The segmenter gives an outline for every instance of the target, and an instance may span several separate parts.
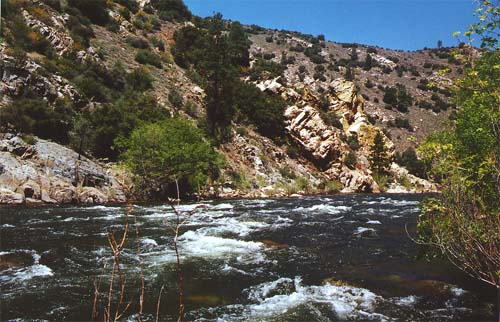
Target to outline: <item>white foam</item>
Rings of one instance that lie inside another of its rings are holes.
[[[289,283],[293,280],[286,278],[281,278],[273,282],[261,284],[249,293],[249,299],[259,302],[257,304],[253,304],[248,307],[249,314],[254,317],[265,318],[271,317],[282,314],[300,305],[316,303],[323,303],[328,304],[330,308],[336,315],[340,319],[346,319],[374,317],[385,318],[381,315],[373,313],[376,303],[381,298],[369,290],[347,286],[337,286],[328,284],[321,286],[302,286],[300,277],[296,277],[293,281],[294,286],[294,290],[286,294],[281,294],[270,296],[277,287],[282,287],[284,283]]]
[[[394,301],[395,303],[396,304],[402,306],[413,306],[417,303],[418,297],[414,295],[410,295],[410,296],[398,298]]]
[[[258,262],[262,260],[262,254],[259,252],[264,248],[262,243],[259,242],[245,241],[206,235],[205,234],[193,231],[188,231],[179,238],[181,247],[186,255],[201,257],[224,257],[228,255],[235,255],[239,261],[249,261]]]
[[[360,227],[358,227],[354,233],[356,235],[360,235],[366,232],[376,232],[376,230],[372,228]]]
[[[78,218],[72,217],[68,217],[63,220],[64,222],[77,221],[89,221],[90,219],[90,217]]]
[[[15,272],[14,275],[13,280],[20,282],[23,282],[31,279],[35,277],[42,277],[53,276],[54,274],[52,270],[48,267],[44,265],[39,264],[35,264],[26,268],[21,269]]]
[[[464,295],[467,291],[463,289],[456,287],[452,287],[451,286],[450,291],[454,296],[458,297]]]
[[[252,275],[240,269],[234,267],[227,264],[225,264],[221,271],[228,274],[232,273],[236,273],[244,275]]]
[[[145,239],[141,239],[141,244],[144,246],[149,247],[147,246],[151,247],[158,246],[157,242],[153,239],[147,238],[143,238]]]
[[[141,256],[144,260],[148,267],[160,266],[165,263],[175,263],[177,259],[175,253],[173,249],[164,249],[166,250],[145,253],[147,252],[145,252],[141,253]],[[183,257],[181,253],[181,259],[184,260],[184,255]]]
[[[366,224],[381,225],[382,223],[380,221],[376,220],[370,220],[366,222]]]
[[[223,217],[224,218],[219,218],[212,221],[212,226],[204,227],[199,229],[198,232],[207,235],[216,235],[216,236],[229,233],[239,235],[237,236],[243,237],[248,235],[256,230],[263,229],[270,226],[269,224],[261,222],[253,221],[241,221],[235,218],[231,218]]]
[[[213,208],[213,209],[224,210],[229,210],[234,208],[234,206],[230,204],[226,203],[221,203],[223,204],[219,204],[214,207]]]
[[[348,211],[352,209],[352,207],[346,206],[337,206],[325,204],[317,204],[319,205],[314,205],[310,207],[298,207],[292,210],[295,212],[300,212],[305,213],[309,212],[322,213],[337,214]]]
[[[5,228],[13,228],[16,226],[9,224],[4,224],[0,227]]]

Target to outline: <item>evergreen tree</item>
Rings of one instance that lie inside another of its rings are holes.
[[[389,169],[391,159],[386,146],[383,135],[380,131],[377,131],[372,144],[370,147],[370,151],[369,160],[370,161],[372,170],[376,173],[380,174],[387,173],[388,167]]]
[[[373,59],[370,54],[367,54],[366,57],[365,61],[363,66],[364,70],[369,71],[373,67],[374,63],[373,64]]]

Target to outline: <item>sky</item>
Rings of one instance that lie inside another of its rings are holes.
[[[417,50],[426,47],[432,48],[437,46],[438,40],[442,40],[444,46],[454,46],[458,44],[458,40],[451,35],[456,31],[464,32],[470,24],[476,21],[473,13],[477,4],[472,0],[183,0],[194,14],[203,17],[210,16],[217,12],[223,13],[224,18],[239,21],[245,24],[255,24],[267,28],[292,30],[315,35],[324,34],[328,40],[339,42],[354,42],[362,44],[373,45],[394,49]]]

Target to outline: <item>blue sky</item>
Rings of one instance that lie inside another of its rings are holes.
[[[416,50],[425,47],[435,47],[438,40],[442,40],[445,47],[457,45],[457,40],[450,35],[456,31],[466,31],[468,26],[476,20],[472,13],[476,7],[474,0],[183,0],[194,14],[204,17],[209,16],[216,12],[221,12],[225,18],[239,21],[245,24],[255,24],[269,28],[293,30],[316,35],[324,34],[328,40],[340,42],[354,42],[371,45],[375,45],[395,49]]]

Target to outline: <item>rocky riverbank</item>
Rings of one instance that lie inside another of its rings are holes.
[[[73,203],[94,204],[99,204],[125,201],[124,186],[120,182],[120,175],[109,166],[105,164],[95,162],[83,156],[79,159],[79,155],[75,151],[52,142],[32,137],[28,140],[9,134],[0,134],[0,204],[19,204],[23,203],[38,204],[46,203],[53,204]]]
[[[0,134],[0,204],[66,204],[70,203],[91,204],[122,203],[126,201],[127,181],[127,174],[108,164],[89,159],[83,156],[79,157],[77,152],[58,144],[34,137],[24,138],[10,134]],[[285,158],[285,153],[275,146],[275,154],[283,156],[281,161],[276,158],[271,161],[262,162],[255,153],[269,147],[270,142],[262,141],[257,144],[236,136],[233,143],[224,148],[227,155],[240,153],[242,165],[245,158],[245,169],[253,168],[255,173],[246,173],[250,178],[260,177],[263,184],[257,185],[250,180],[248,185],[242,186],[230,181],[225,181],[211,187],[205,193],[206,198],[258,198],[281,197],[298,197],[302,195],[322,194],[335,192],[322,186],[320,173],[314,173],[315,177],[308,177],[309,182],[303,185],[295,184],[293,179],[289,184],[284,184],[284,174],[279,172],[279,167],[288,166],[291,170],[305,176],[310,169],[305,165]],[[434,185],[423,180],[409,175],[405,169],[393,164],[393,171],[410,178],[411,189],[393,184],[387,192],[401,193],[430,192],[437,190]],[[348,188],[338,186],[336,191],[353,192]]]

